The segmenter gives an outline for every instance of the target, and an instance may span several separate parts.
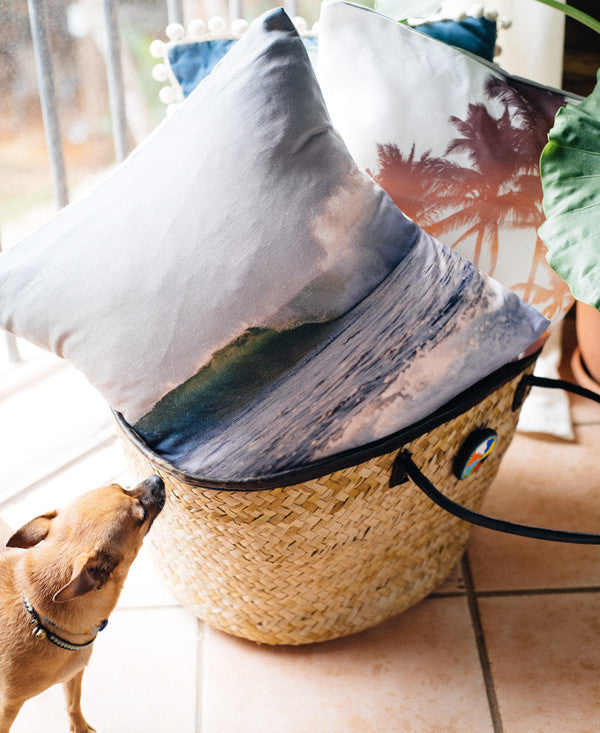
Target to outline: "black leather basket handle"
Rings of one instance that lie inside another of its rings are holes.
[[[418,468],[407,450],[401,450],[394,462],[391,485],[402,483],[402,475],[406,476],[435,503],[451,514],[472,524],[502,532],[532,538],[558,542],[580,544],[600,544],[600,534],[564,531],[520,524],[484,515],[466,508],[450,499],[440,492]],[[563,380],[556,380],[528,375],[523,380],[527,385],[561,389],[586,397],[600,403],[600,396],[591,391]]]

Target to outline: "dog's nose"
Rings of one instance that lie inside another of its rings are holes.
[[[164,480],[157,475],[152,475],[139,484],[133,491],[144,503],[153,504],[162,507],[165,501],[166,496]]]

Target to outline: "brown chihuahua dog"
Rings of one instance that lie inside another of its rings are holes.
[[[82,674],[91,654],[93,642],[115,606],[131,564],[135,558],[152,523],[165,504],[165,483],[157,476],[152,476],[130,491],[115,484],[88,492],[63,509],[39,516],[11,535],[5,523],[0,524],[0,556],[0,733],[7,733],[24,702],[54,684],[63,682],[72,733],[94,732],[83,716],[80,705]]]

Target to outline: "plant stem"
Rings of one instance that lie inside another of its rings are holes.
[[[536,1],[563,12],[566,15],[580,22],[600,34],[600,22],[583,12],[577,9],[567,5],[559,0],[538,0]]]

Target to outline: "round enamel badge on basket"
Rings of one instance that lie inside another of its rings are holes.
[[[488,458],[497,445],[498,435],[493,429],[479,429],[470,434],[465,441],[459,451],[454,462],[454,474],[459,479],[466,479],[479,470],[484,461]]]

